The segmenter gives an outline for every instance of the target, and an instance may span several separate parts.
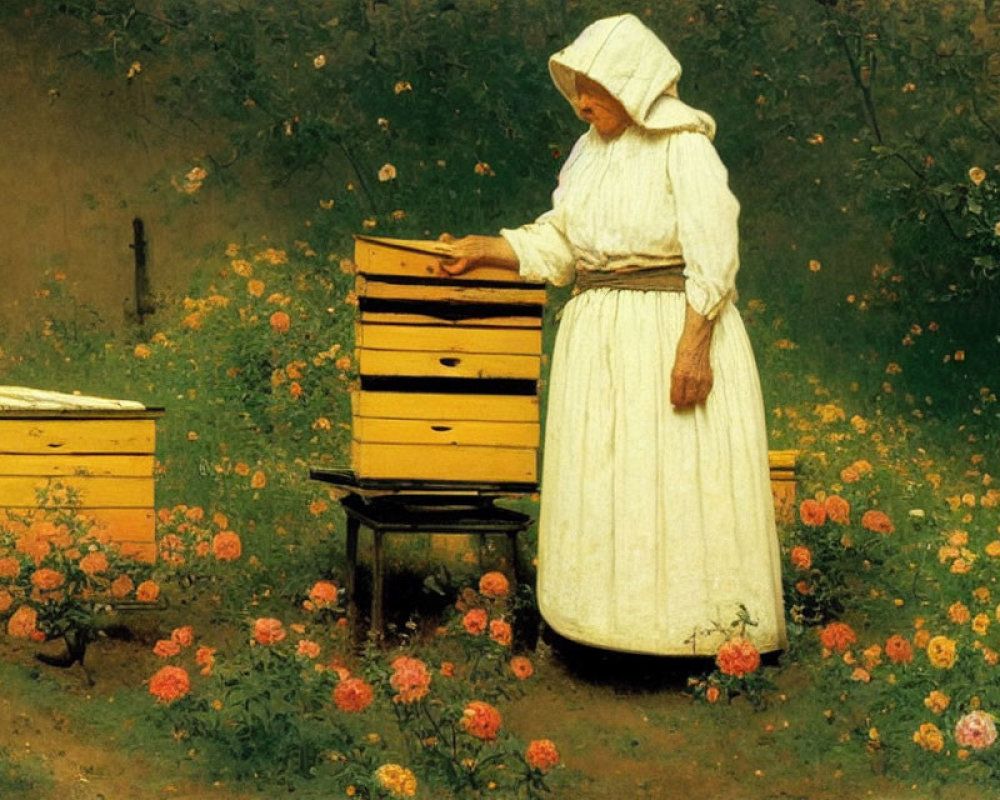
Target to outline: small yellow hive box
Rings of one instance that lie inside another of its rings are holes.
[[[784,524],[795,522],[797,508],[796,499],[796,473],[797,451],[791,450],[771,450],[769,454],[769,461],[771,485],[775,503],[775,515],[778,522]]]
[[[356,286],[360,314],[356,329],[356,355],[361,383],[353,398],[352,468],[359,478],[411,481],[465,481],[485,483],[536,483],[539,428],[538,384],[542,347],[542,313],[546,297],[544,284],[523,282],[515,271],[481,266],[459,276],[448,276],[439,264],[450,255],[448,246],[440,242],[385,239],[358,235],[355,248]]]
[[[164,414],[161,408],[144,408],[141,404],[11,387],[0,387],[0,522],[9,515],[30,515],[38,506],[38,492],[59,484],[79,494],[79,513],[93,520],[96,530],[119,544],[123,553],[148,562],[155,559],[154,476],[155,420]]]

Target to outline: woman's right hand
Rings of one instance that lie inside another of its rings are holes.
[[[450,234],[442,233],[438,240],[452,245],[453,254],[451,260],[441,262],[441,267],[448,275],[459,275],[475,267],[485,263],[517,270],[518,263],[516,255],[506,240],[501,237],[474,235],[467,236],[457,239]]]

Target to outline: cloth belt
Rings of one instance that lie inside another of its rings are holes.
[[[574,293],[578,293],[591,289],[605,288],[644,291],[662,291],[683,292],[685,287],[685,278],[683,274],[684,263],[674,265],[650,267],[626,267],[610,271],[577,270]]]

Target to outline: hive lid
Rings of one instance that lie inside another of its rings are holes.
[[[94,411],[145,410],[146,406],[136,401],[105,398],[74,393],[65,393],[18,386],[0,385],[0,411],[11,410],[79,411],[83,410]]]
[[[437,240],[425,240],[399,239],[373,236],[355,233],[354,238],[358,240],[412,251],[442,257],[452,257],[454,253],[453,244]]]

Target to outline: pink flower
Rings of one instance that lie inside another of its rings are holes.
[[[958,719],[955,729],[955,739],[959,745],[977,750],[985,749],[994,743],[997,737],[997,732],[992,715],[980,710],[975,710]]]

